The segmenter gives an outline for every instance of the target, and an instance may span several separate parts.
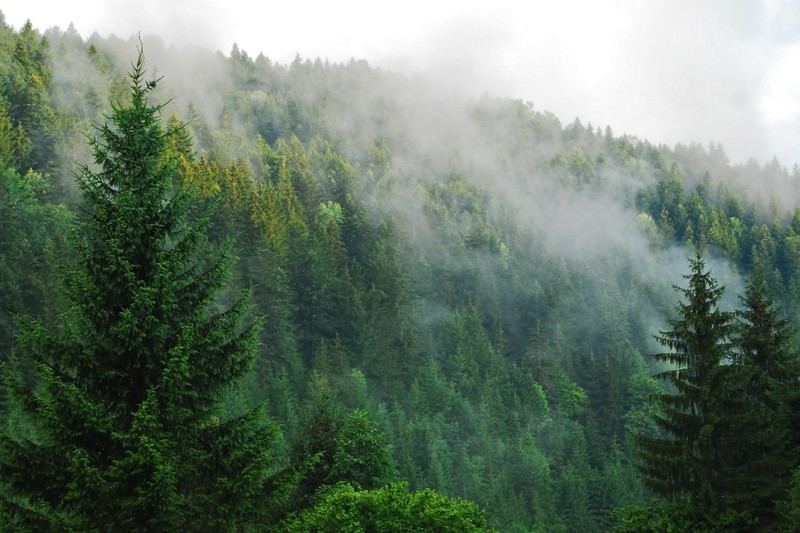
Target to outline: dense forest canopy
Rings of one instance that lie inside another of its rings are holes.
[[[328,528],[535,531],[652,530],[684,519],[700,527],[786,528],[798,525],[800,492],[794,395],[780,392],[796,388],[800,289],[800,173],[778,163],[731,165],[721,145],[665,147],[576,120],[568,124],[526,102],[499,98],[457,99],[422,79],[379,70],[358,59],[342,64],[299,57],[285,66],[235,47],[228,53],[166,47],[159,39],[84,38],[71,29],[11,28],[0,20],[0,330],[0,357],[4,363],[0,459],[4,520],[51,527],[201,528],[204,515],[220,529],[324,530]],[[702,452],[675,466],[675,435],[685,435],[698,447],[748,431],[746,421],[773,441],[737,441],[730,455]],[[737,483],[704,483],[706,469],[725,478],[756,448],[767,458]],[[62,450],[77,478],[37,493],[56,461],[52,450]],[[687,401],[707,414],[719,409],[736,417],[700,417],[719,440],[680,422]],[[747,390],[747,397],[693,400],[686,390]],[[121,354],[153,353],[144,373],[110,360]],[[141,477],[160,471],[143,490],[123,491],[131,463]],[[158,276],[133,279],[133,264],[149,254]],[[701,341],[691,336],[707,313],[722,325]],[[93,518],[84,498],[126,502],[121,513],[110,503]],[[232,456],[249,464],[246,484],[236,480]],[[39,463],[24,453],[27,441],[51,456]],[[203,478],[212,457],[230,477]],[[127,391],[119,384],[133,375],[152,388]],[[102,412],[100,389],[114,395],[115,412]],[[83,441],[97,432],[108,447],[95,451]],[[145,174],[150,202],[134,203]],[[672,471],[698,482],[690,487],[674,481]],[[20,461],[40,466],[26,479]],[[691,306],[699,294],[709,306],[701,312]],[[176,294],[150,306],[150,294]],[[151,152],[134,152],[155,138]],[[180,385],[168,396],[166,378]],[[113,453],[131,449],[125,461]],[[197,513],[212,504],[218,513]]]

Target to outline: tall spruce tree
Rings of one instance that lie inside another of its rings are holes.
[[[209,216],[196,216],[191,191],[175,185],[175,164],[167,147],[175,131],[161,128],[161,106],[147,103],[157,82],[146,81],[142,51],[132,65],[129,104],[114,104],[109,123],[99,128],[99,137],[91,141],[97,168],[84,167],[78,176],[84,202],[79,265],[67,284],[72,305],[57,333],[32,320],[22,328],[17,344],[18,364],[7,367],[4,373],[13,413],[0,439],[0,521],[10,530],[151,531],[237,531],[264,518],[273,493],[271,448],[279,430],[259,406],[229,421],[218,418],[225,393],[250,370],[255,356],[259,322],[250,318],[250,306],[245,296],[224,307],[218,301],[233,259],[228,249],[214,251],[204,243]]]
[[[638,437],[637,442],[645,484],[657,494],[688,504],[699,519],[714,521],[724,510],[724,496],[728,489],[726,479],[726,440],[730,435],[730,399],[728,393],[729,367],[723,364],[730,355],[730,340],[733,326],[732,313],[719,310],[718,304],[724,290],[706,269],[699,252],[690,262],[690,274],[685,276],[689,288],[674,287],[685,299],[676,306],[679,318],[668,320],[671,330],[663,331],[655,339],[670,351],[653,355],[657,360],[671,366],[656,376],[667,381],[672,388],[658,397],[660,412],[654,420],[664,433],[658,437]]]
[[[747,510],[759,529],[775,530],[783,519],[775,504],[788,499],[793,470],[798,466],[798,447],[800,443],[800,395],[797,385],[800,374],[795,334],[786,318],[781,317],[763,282],[755,279],[748,282],[742,302],[744,308],[737,312],[736,365],[739,370],[739,383],[737,389],[742,396],[746,409],[737,422],[740,429],[737,433],[742,444],[737,462],[739,496],[734,504],[740,509]]]

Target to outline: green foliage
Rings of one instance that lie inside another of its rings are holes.
[[[47,204],[39,200],[46,194],[46,180],[39,174],[31,170],[22,177],[11,168],[0,169],[0,217],[4,221],[4,229],[0,236],[0,317],[0,358],[5,359],[9,356],[14,330],[13,319],[14,315],[37,315],[50,323],[61,310],[62,296],[53,288],[51,279],[59,273],[59,261],[71,255],[65,240],[73,222],[73,214],[64,207]]]
[[[11,406],[24,414],[25,426],[7,428],[0,439],[0,472],[4,480],[2,510],[5,522],[37,530],[44,524],[56,529],[172,530],[176,528],[234,530],[263,518],[270,508],[270,494],[265,485],[275,468],[270,449],[279,431],[260,408],[226,421],[217,417],[226,391],[250,370],[254,357],[259,322],[249,320],[247,299],[239,299],[226,309],[213,309],[232,262],[229,253],[204,250],[202,242],[207,219],[191,220],[192,198],[187,189],[173,189],[174,161],[167,153],[169,135],[161,129],[158,106],[150,106],[147,99],[157,82],[144,80],[144,64],[141,52],[131,71],[130,105],[115,105],[110,124],[100,127],[100,139],[92,142],[98,173],[84,166],[79,179],[84,198],[80,267],[70,275],[69,292],[71,307],[55,333],[36,322],[27,323],[18,338],[18,363],[3,369]]]
[[[356,487],[368,489],[377,487],[395,477],[395,469],[391,454],[391,447],[385,442],[385,438],[364,410],[356,409],[345,414],[344,409],[327,380],[316,373],[311,386],[310,395],[301,418],[300,433],[296,435],[293,447],[293,456],[296,463],[305,462],[296,499],[303,501],[325,486],[332,486],[342,482],[348,482]]]
[[[375,499],[385,481],[403,478],[413,490],[471,499],[486,508],[487,523],[502,531],[608,530],[612,508],[645,503],[651,495],[635,474],[633,434],[659,440],[667,436],[654,417],[681,385],[661,389],[650,373],[680,368],[642,358],[652,347],[651,331],[669,311],[672,250],[705,244],[713,261],[725,259],[742,273],[759,272],[794,328],[800,318],[800,212],[789,202],[797,188],[778,164],[731,166],[720,146],[664,146],[558,119],[523,102],[485,97],[468,103],[422,90],[418,82],[354,61],[340,65],[300,58],[285,66],[235,47],[229,55],[157,49],[153,55],[192,65],[192,83],[174,83],[172,72],[144,93],[165,100],[163,129],[148,131],[165,152],[140,166],[160,169],[156,187],[163,192],[125,193],[110,177],[125,166],[107,158],[80,181],[93,203],[75,207],[70,160],[89,160],[84,135],[106,112],[112,119],[136,100],[123,73],[130,42],[95,37],[86,42],[73,30],[17,31],[0,23],[0,161],[5,170],[0,195],[5,230],[0,235],[0,296],[3,355],[15,354],[17,375],[3,399],[4,427],[20,441],[49,445],[58,416],[69,414],[61,442],[81,442],[45,481],[57,485],[74,473],[74,494],[107,492],[108,465],[94,462],[92,445],[131,452],[113,471],[135,470],[141,491],[128,497],[128,514],[149,504],[154,527],[170,525],[156,510],[170,508],[225,529],[236,520],[267,530],[288,513],[300,521],[310,504],[346,488],[341,500]],[[790,471],[796,466],[797,432],[781,430],[800,408],[784,391],[796,376],[788,363],[782,377],[762,372],[712,372],[719,385],[735,384],[748,395],[722,404],[736,419],[720,417],[703,436],[728,439],[715,461],[726,473],[725,492],[768,512],[716,513],[714,527],[731,528],[790,514]],[[698,526],[697,509],[678,503],[629,515],[642,529]],[[68,276],[68,309],[56,281],[72,255],[64,239],[76,210],[85,213],[77,250],[90,270]],[[41,317],[42,329],[22,317],[23,342],[10,347],[13,312]],[[30,409],[28,389],[39,403],[58,394],[67,410]],[[14,500],[22,506],[73,519],[46,501]],[[759,434],[771,436],[763,454],[750,454]],[[738,349],[724,352],[728,366],[747,357]],[[186,216],[164,240],[162,230],[183,211]],[[264,400],[287,440],[258,408]],[[147,221],[144,215],[154,198],[164,208]],[[795,341],[767,348],[790,356]],[[205,365],[232,346],[225,364]],[[127,372],[141,377],[126,396]],[[181,419],[195,429],[167,432]],[[233,295],[250,291],[253,307]],[[111,390],[113,405],[97,400]],[[118,260],[127,247],[137,256]],[[190,495],[175,486],[199,488]],[[167,283],[173,273],[184,284]],[[711,394],[704,405],[720,404]]]
[[[785,530],[787,531],[796,530],[800,525],[800,467],[793,472],[788,501],[781,506],[781,510],[786,514],[786,519]]]
[[[357,486],[364,488],[373,488],[394,477],[394,466],[391,456],[391,447],[385,442],[385,438],[363,410],[355,410],[347,415],[335,440],[334,462],[331,471],[331,481],[345,480]]]
[[[699,525],[688,512],[687,508],[678,504],[669,504],[653,501],[648,506],[632,507],[624,507],[615,512],[616,524],[612,531],[616,533],[677,533],[681,532],[694,533],[708,533],[709,529],[704,525]]]
[[[391,532],[400,531],[417,532],[430,531],[458,533],[488,531],[484,514],[475,504],[459,499],[447,498],[431,490],[410,492],[406,483],[401,482],[370,490],[358,490],[348,484],[338,485],[320,494],[315,504],[282,524],[285,531],[294,532]]]
[[[670,498],[669,521],[677,524],[682,522],[670,514],[676,509],[703,531],[752,530],[775,530],[787,522],[779,510],[788,493],[791,473],[797,464],[796,421],[792,413],[798,399],[793,385],[799,373],[797,355],[791,348],[793,334],[786,320],[779,317],[771,299],[765,295],[763,286],[751,281],[742,300],[745,306],[735,316],[717,309],[722,292],[699,256],[690,261],[689,289],[680,289],[687,302],[678,304],[680,318],[669,321],[673,329],[656,338],[673,351],[654,356],[676,367],[661,372],[658,376],[669,380],[675,392],[660,394],[660,411],[654,419],[663,431],[663,436],[639,436],[637,441],[645,482],[658,494]],[[663,518],[654,519],[651,510],[640,509],[623,517],[620,528],[657,528]]]
[[[656,340],[671,351],[654,355],[654,359],[671,364],[672,368],[663,371],[657,376],[668,381],[676,392],[661,394],[659,398],[660,413],[654,420],[665,433],[664,437],[639,437],[638,442],[646,484],[658,494],[676,499],[688,498],[699,511],[713,515],[720,512],[725,491],[730,489],[718,475],[724,467],[720,454],[724,445],[726,425],[729,421],[724,419],[726,395],[725,382],[727,367],[721,365],[729,352],[729,339],[732,333],[732,315],[719,310],[718,306],[723,290],[705,269],[705,264],[699,254],[690,261],[691,274],[684,277],[690,282],[688,288],[675,287],[685,299],[677,305],[678,318],[669,320],[672,330],[662,331]]]
[[[800,403],[800,396],[795,386],[795,381],[800,372],[795,335],[787,320],[781,317],[763,284],[752,280],[748,283],[743,299],[743,309],[738,312],[739,321],[736,342],[739,349],[735,361],[740,373],[735,385],[746,407],[736,421],[739,450],[740,456],[735,458],[737,475],[738,500],[732,502],[738,510],[749,513],[762,529],[775,528],[782,520],[775,503],[785,500],[790,487],[792,472],[797,466],[800,438],[796,408]]]

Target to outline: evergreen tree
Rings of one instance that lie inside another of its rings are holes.
[[[760,527],[772,528],[780,518],[775,507],[776,502],[787,499],[794,468],[798,466],[798,410],[800,399],[796,384],[800,373],[797,354],[794,350],[794,333],[787,320],[780,316],[763,283],[750,280],[742,301],[744,308],[737,313],[739,321],[736,342],[739,350],[736,361],[740,374],[740,384],[737,388],[743,393],[747,408],[745,416],[740,417],[738,434],[743,442],[740,455],[737,459],[739,476],[739,497],[735,503],[738,508],[747,510],[757,520]]]
[[[664,331],[655,339],[670,351],[653,355],[656,360],[672,366],[656,376],[670,383],[672,390],[661,394],[658,399],[660,411],[654,419],[665,434],[655,437],[640,436],[637,441],[644,481],[655,493],[677,501],[689,502],[702,519],[712,519],[723,511],[723,501],[728,487],[724,476],[726,438],[730,435],[727,396],[728,367],[722,364],[730,354],[730,338],[733,326],[732,314],[719,309],[718,304],[724,290],[712,277],[699,253],[690,261],[691,273],[685,277],[689,284],[688,288],[674,287],[685,299],[677,307],[679,318],[669,320],[670,330]]]
[[[91,143],[98,171],[84,167],[78,177],[84,200],[80,264],[68,283],[72,307],[56,333],[31,320],[18,337],[19,363],[4,371],[13,413],[0,439],[0,520],[7,529],[106,531],[240,530],[268,513],[273,484],[271,449],[278,430],[259,407],[226,421],[219,419],[224,396],[250,369],[255,356],[259,322],[248,318],[250,307],[244,296],[225,307],[217,301],[233,260],[228,249],[213,252],[204,243],[209,216],[195,217],[190,190],[174,188],[175,155],[168,148],[176,129],[162,130],[159,106],[150,106],[147,100],[157,81],[146,81],[142,51],[132,66],[129,104],[115,104],[109,120]]]

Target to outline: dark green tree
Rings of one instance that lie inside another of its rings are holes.
[[[653,355],[657,361],[671,365],[657,375],[672,387],[658,397],[659,411],[654,419],[663,432],[659,437],[639,436],[637,442],[645,484],[657,494],[675,501],[689,502],[702,519],[712,519],[723,511],[726,492],[729,488],[724,474],[726,438],[730,436],[727,404],[728,378],[727,365],[722,364],[730,355],[730,338],[733,332],[732,313],[720,310],[718,304],[724,290],[706,269],[704,261],[699,253],[690,261],[691,274],[685,276],[689,288],[674,287],[685,299],[677,305],[678,318],[668,320],[670,330],[663,331],[655,339],[670,351]]]
[[[336,397],[335,392],[327,380],[314,372],[309,399],[306,403],[300,429],[293,445],[293,459],[302,472],[296,497],[299,507],[303,507],[311,496],[324,486],[329,487],[341,482],[347,482],[355,486],[367,489],[377,487],[391,480],[395,474],[395,467],[391,457],[391,447],[386,443],[383,435],[363,410],[357,409],[345,414],[344,407]]]
[[[344,419],[335,440],[334,462],[327,483],[331,484],[346,481],[355,486],[367,489],[377,487],[395,477],[395,467],[391,455],[391,446],[386,443],[384,436],[363,409],[356,409],[348,414]]]
[[[83,167],[78,178],[84,196],[79,265],[67,281],[71,306],[57,332],[49,331],[35,320],[26,321],[17,340],[18,363],[5,368],[4,374],[13,411],[0,440],[0,522],[10,530],[150,531],[203,530],[226,531],[243,529],[263,519],[276,492],[271,450],[279,431],[259,406],[228,420],[219,418],[225,396],[250,369],[255,356],[259,322],[251,319],[247,296],[224,305],[220,295],[234,258],[227,248],[215,251],[204,243],[209,215],[196,215],[191,190],[175,187],[176,161],[168,147],[177,129],[162,129],[160,106],[147,103],[157,81],[146,81],[142,51],[131,69],[129,102],[114,105],[109,124],[99,127],[99,137],[91,141],[96,167]]]
[[[762,528],[774,528],[781,518],[776,510],[775,503],[787,499],[794,469],[798,466],[798,442],[800,422],[797,415],[800,399],[796,384],[800,374],[797,353],[794,348],[796,337],[787,319],[781,317],[763,283],[751,279],[746,288],[745,296],[741,298],[744,308],[737,313],[738,319],[736,367],[740,370],[738,390],[744,395],[745,413],[737,420],[741,444],[737,465],[739,494],[735,505],[740,509],[746,509]]]
[[[34,314],[47,322],[59,312],[60,294],[52,289],[50,281],[59,269],[59,261],[68,254],[66,240],[74,218],[71,212],[62,205],[58,206],[41,202],[38,198],[46,187],[46,178],[31,170],[21,177],[14,169],[0,167],[0,217],[4,222],[4,228],[0,235],[0,359],[4,360],[10,351],[13,339],[13,316],[19,314]]]

